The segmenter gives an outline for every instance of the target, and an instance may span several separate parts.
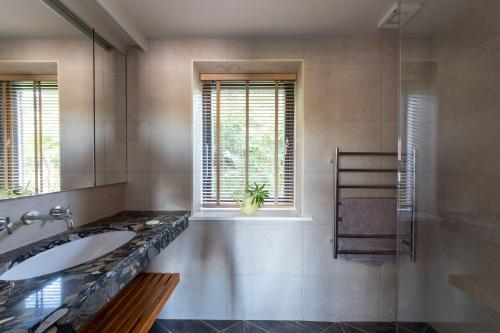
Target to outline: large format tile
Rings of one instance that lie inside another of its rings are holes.
[[[228,291],[228,300],[229,318],[234,319],[253,319],[272,320],[276,319],[293,320],[302,317],[302,279],[298,277],[276,277],[254,276],[230,276],[227,283]]]
[[[190,171],[191,165],[191,151],[190,128],[186,123],[182,123],[175,121],[156,121],[151,123],[150,130],[150,171],[160,173],[177,173]]]
[[[380,273],[380,267],[352,261],[348,261],[342,258],[334,259],[332,247],[330,240],[332,236],[332,225],[304,225],[304,276],[328,276],[332,279],[348,279],[350,275],[358,275],[369,276],[367,275],[378,276]]]
[[[303,202],[304,215],[312,216],[314,224],[320,224],[331,225],[333,218],[333,171],[326,173],[310,173],[308,172],[304,173],[304,179],[303,184],[304,190]]]
[[[326,119],[333,122],[349,122],[358,121],[362,122],[382,120],[382,72],[381,68],[370,68],[350,67],[348,68],[338,68],[334,69],[330,77],[331,83],[330,95],[330,100],[333,110]]]
[[[129,121],[127,124],[127,149],[128,153],[127,164],[127,170],[129,173],[150,172],[150,124],[148,121]]]
[[[168,331],[165,327],[160,324],[160,320],[156,320],[153,324],[149,331],[149,333],[168,333]]]
[[[423,332],[431,333],[431,330],[429,329],[429,325],[425,323],[424,323],[402,322],[397,324],[397,326],[401,333],[425,333]]]
[[[211,319],[215,320],[228,317],[226,315],[226,305],[227,283],[226,279],[219,276],[198,276],[182,275],[181,280],[168,302],[159,315],[158,319]]]
[[[189,332],[196,333],[214,333],[218,331],[202,322],[197,320],[157,320],[158,325],[165,330],[164,333],[185,333]]]
[[[225,52],[228,59],[304,59],[304,46],[305,42],[303,40],[295,39],[286,40],[282,39],[235,39],[233,40],[225,40],[226,48]]]
[[[346,332],[351,332],[346,328],[355,328],[357,333],[359,331],[369,333],[396,333],[396,326],[392,323],[388,322],[382,323],[384,322],[350,322],[346,323],[341,324],[343,328]]]
[[[222,280],[227,273],[225,258],[225,236],[224,225],[220,223],[212,223],[208,221],[204,224],[191,224],[189,228],[174,241],[170,245],[166,250],[159,254],[151,264],[149,269],[153,270],[160,270],[166,272],[179,272],[181,276],[188,275],[218,275]]]
[[[245,323],[243,321],[231,320],[203,320],[203,323],[217,330],[218,331],[226,331],[230,328],[236,325]],[[232,331],[236,332],[235,330]]]
[[[305,48],[305,59],[309,66],[328,68],[351,67],[364,67],[374,68],[382,66],[382,43],[380,39],[375,39],[323,38],[314,38],[306,41]]]
[[[342,275],[337,275],[313,277],[304,277],[304,291],[303,312],[305,320],[325,320],[332,321],[363,320],[378,320],[380,313],[380,274],[344,274]]]
[[[312,321],[298,321],[299,324],[306,327],[306,328],[315,332],[323,332],[323,331],[336,325],[336,324],[330,322]]]
[[[92,221],[103,218],[124,210],[124,192],[125,184],[119,184],[117,185],[109,185],[103,186],[96,188],[91,189],[90,199],[91,211],[91,219]]]
[[[257,225],[247,224],[228,224],[226,241],[227,243],[227,265],[229,274],[233,275],[274,276],[302,276],[302,263],[303,251],[302,247],[303,239],[303,229],[301,224],[281,224],[277,225],[269,224],[261,224]]]
[[[150,173],[150,210],[189,210],[191,207],[191,178],[193,176],[189,173],[184,172],[180,173]]]
[[[268,333],[268,332],[254,324],[252,322],[246,321],[244,324],[244,332],[247,333]]]
[[[298,321],[284,321],[274,320],[270,321],[258,320],[252,320],[251,323],[266,331],[270,333],[320,333],[333,326],[335,326],[335,324],[327,322],[320,322]]]
[[[150,204],[150,177],[149,173],[133,173],[129,172],[127,175],[127,183],[125,193],[125,205],[126,209],[131,210],[149,210]]]
[[[335,148],[338,147],[344,151],[379,151],[382,149],[383,131],[383,125],[382,121],[363,121],[341,122],[315,121],[309,121],[305,123],[305,136],[304,140],[306,149],[304,153],[304,172],[329,173],[333,172],[331,161]]]
[[[395,262],[387,262],[381,266],[381,306],[381,320],[386,321],[396,321],[397,295],[396,296],[397,289],[397,267]]]
[[[386,322],[347,322],[343,323],[325,322],[285,321],[279,320],[255,320],[247,321],[225,320],[205,321],[207,320],[157,320],[150,331],[150,333],[171,333],[176,332],[181,333],[214,332],[237,333],[383,333],[396,332],[396,327],[394,323]],[[436,332],[425,323],[409,323],[404,326],[400,325],[400,329],[404,329],[404,333],[415,333]]]

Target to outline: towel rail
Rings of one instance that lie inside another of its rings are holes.
[[[339,255],[386,255],[409,254],[412,260],[415,261],[415,239],[416,233],[413,215],[412,217],[409,235],[386,234],[345,234],[339,233],[339,223],[343,219],[339,217],[340,197],[340,189],[362,189],[371,190],[378,189],[397,190],[399,185],[385,184],[340,184],[339,177],[339,173],[398,173],[398,168],[340,168],[340,158],[344,156],[361,157],[398,157],[398,153],[394,152],[363,152],[341,151],[338,146],[334,151],[334,155],[331,161],[334,166],[333,170],[334,184],[333,194],[334,196],[334,217],[332,242],[333,254],[333,258],[337,259]],[[402,244],[408,247],[410,250],[367,250],[345,249],[339,249],[339,239],[402,239]],[[412,210],[414,216],[413,205],[408,205]],[[415,153],[413,155],[413,163],[415,163]]]
[[[337,171],[342,172],[361,173],[395,173],[399,170],[395,169],[367,169],[359,168],[361,169],[345,168],[341,168]]]
[[[397,186],[395,185],[368,185],[359,184],[355,185],[338,185],[338,188],[341,189],[397,189]]]

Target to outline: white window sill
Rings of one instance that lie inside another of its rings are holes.
[[[288,209],[279,210],[265,209],[258,211],[256,215],[250,216],[243,215],[238,209],[227,209],[223,210],[217,209],[209,209],[207,210],[201,210],[193,213],[189,218],[190,221],[255,221],[278,222],[312,222],[313,220],[311,216],[300,215],[296,210]]]

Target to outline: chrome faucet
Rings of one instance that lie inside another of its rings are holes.
[[[34,220],[62,220],[66,223],[68,230],[72,230],[74,227],[74,222],[72,218],[72,212],[69,205],[66,209],[62,206],[58,205],[52,208],[51,208],[48,215],[41,215],[36,211],[31,211],[25,214],[21,217],[21,221],[27,224],[31,224]]]

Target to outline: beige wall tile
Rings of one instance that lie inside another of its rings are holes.
[[[308,66],[316,66],[322,68],[353,67],[364,67],[377,68],[382,65],[382,43],[380,39],[318,39],[314,39],[306,40],[305,49],[305,60]]]
[[[342,122],[310,121],[305,123],[305,147],[307,147],[304,153],[304,166],[305,172],[317,172],[326,173],[332,171],[330,160],[332,158],[334,149],[338,146],[341,150],[348,151],[380,151],[382,148],[382,122]]]
[[[305,51],[305,41],[301,39],[280,40],[274,39],[267,40],[255,39],[242,40],[234,39],[226,41],[226,52],[223,58],[219,59],[303,59]]]
[[[227,317],[227,306],[228,282],[219,276],[207,276],[183,275],[180,282],[175,291],[169,299],[168,303],[160,313],[158,319],[208,319],[219,320]]]
[[[351,67],[347,68],[335,68],[330,75],[331,87],[329,101],[333,110],[327,119],[337,122],[352,122],[357,121],[362,122],[382,120],[382,100],[383,96],[382,92],[382,72],[379,66],[376,68]]]
[[[150,122],[146,121],[129,121],[127,124],[128,129],[127,134],[127,141],[128,157],[127,161],[128,165],[128,172],[132,173],[143,172],[149,172],[150,168],[150,149],[151,151],[150,142]]]
[[[264,276],[231,276],[228,280],[228,319],[262,320],[279,318],[282,320],[297,320],[297,318],[302,318],[302,277]]]
[[[347,272],[343,274],[331,276],[324,276],[304,277],[304,298],[303,302],[304,320],[321,321],[377,321],[380,314],[380,297],[379,293],[380,279],[380,274],[374,276],[370,275],[354,274]]]
[[[191,168],[191,142],[189,138],[190,133],[189,128],[185,128],[177,122],[161,121],[151,122],[150,131],[150,168],[151,172],[164,173],[170,173],[189,172]]]
[[[191,209],[191,179],[192,175],[189,173],[150,173],[150,201],[151,199],[150,208],[152,210],[187,210]]]
[[[129,172],[127,175],[127,182],[125,196],[125,205],[126,209],[133,210],[151,210],[150,205],[150,177],[149,173],[135,173]]]
[[[223,281],[228,272],[226,261],[226,238],[225,225],[222,223],[203,223],[189,225],[189,232],[184,232],[169,245],[167,249],[160,254],[152,263],[147,270],[153,271],[166,272],[180,272],[182,276],[187,275],[219,276]]]
[[[263,222],[258,225],[225,223],[221,221],[203,221],[211,226],[199,228],[189,237],[189,230],[153,264],[154,270],[163,271],[176,266],[188,276],[182,296],[177,296],[176,307],[181,303],[184,309],[174,310],[170,301],[160,318],[220,318],[296,319],[306,317],[315,320],[340,319],[376,320],[381,313],[381,268],[331,259],[327,237],[333,216],[331,159],[334,147],[339,146],[345,150],[381,150],[394,136],[394,128],[386,135],[385,118],[395,123],[395,100],[385,112],[385,99],[397,98],[394,92],[383,94],[385,87],[394,89],[396,75],[391,71],[397,47],[387,41],[384,49],[382,39],[343,39],[269,40],[172,38],[150,41],[147,55],[135,50],[128,59],[129,77],[142,83],[135,86],[131,81],[129,95],[130,119],[148,121],[129,125],[129,152],[134,151],[140,156],[149,156],[150,164],[129,161],[129,167],[140,173],[129,174],[126,198],[127,207],[148,207],[152,209],[187,209],[191,207],[192,113],[191,106],[192,60],[251,59],[304,59],[304,118],[304,213],[313,216],[315,229],[307,231],[307,248],[302,248],[305,225],[274,225]],[[219,236],[211,233],[224,224],[226,265],[225,288],[210,276],[215,272],[205,264],[215,261],[220,268],[221,245]],[[346,304],[332,300],[337,291],[348,288],[348,281],[358,273],[362,276],[354,298]],[[190,256],[180,255],[174,260],[168,250],[186,248]],[[378,166],[381,162],[363,160],[351,162],[359,166]],[[210,299],[216,291],[226,295],[226,303]],[[303,273],[311,275],[310,284],[302,284]],[[329,275],[330,282],[310,274]],[[268,302],[269,297],[282,299],[284,303]],[[187,291],[187,283],[198,284]],[[336,314],[327,309],[331,304]],[[149,176],[148,187],[143,181]],[[380,177],[369,181],[381,182]],[[185,265],[193,260],[195,265]],[[227,305],[227,313],[221,309]],[[307,292],[308,300],[302,298]]]
[[[303,252],[303,230],[301,224],[258,225],[236,224],[231,224],[227,226],[226,234],[227,258],[227,270],[230,275],[285,276],[302,276],[303,272],[302,268]]]

